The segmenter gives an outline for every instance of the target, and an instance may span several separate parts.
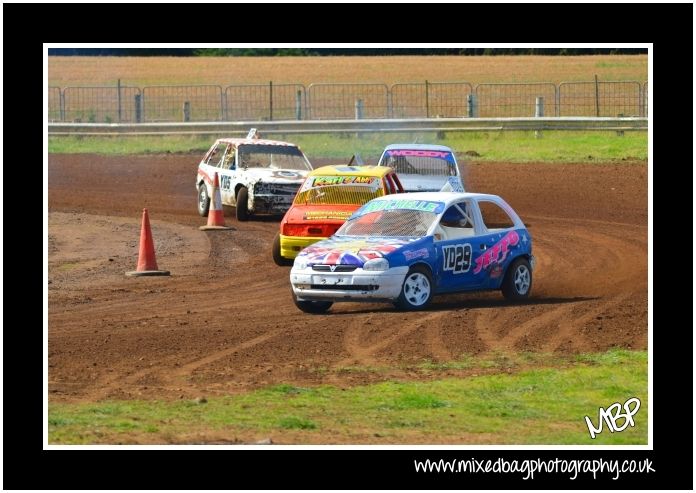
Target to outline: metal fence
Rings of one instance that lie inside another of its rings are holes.
[[[603,81],[548,83],[484,83],[474,86],[467,82],[425,82],[419,83],[400,83],[390,86],[374,83],[344,84],[312,84],[306,88],[300,84],[272,84],[230,85],[224,88],[218,85],[148,86],[141,88],[129,86],[117,86],[48,88],[48,118],[50,122],[114,123],[233,121],[262,121],[343,119],[499,117],[532,117],[536,115],[537,98],[543,98],[544,116],[648,116],[648,82],[626,81]]]
[[[487,83],[477,85],[476,90],[479,110],[478,117],[526,117],[535,116],[536,106],[536,97],[544,97],[544,116],[558,116],[557,108],[556,87],[553,83]]]
[[[469,116],[468,99],[473,92],[473,86],[467,82],[448,82],[432,83],[427,81],[423,83],[405,83],[392,85],[390,90],[391,96],[392,118],[419,118],[442,117],[462,117]]]
[[[90,123],[136,122],[136,108],[134,103],[141,92],[139,87],[124,86],[106,87],[102,86],[90,87],[75,87],[65,87],[62,94],[63,121]]]
[[[192,85],[190,86],[152,86],[144,87],[142,100],[143,108],[143,122],[188,121],[223,121],[223,103],[222,88],[217,85]]]
[[[311,84],[308,89],[308,112],[307,119],[340,119],[375,118],[389,118],[389,87],[384,84],[359,83],[355,84],[323,84]]]
[[[560,116],[585,116],[614,117],[619,115],[628,116],[644,116],[644,108],[641,84],[635,81],[594,81],[592,82],[566,82],[559,84],[559,98]]]
[[[48,121],[63,121],[62,93],[60,87],[48,87]]]
[[[234,85],[226,87],[225,92],[224,120],[229,121],[242,120],[263,121],[303,119],[306,114],[306,96],[304,86],[299,84],[270,84],[240,85]]]

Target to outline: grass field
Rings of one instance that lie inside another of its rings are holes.
[[[467,358],[444,365],[422,364],[419,371],[432,372],[462,368],[479,368],[484,375],[459,378],[442,378],[426,382],[388,382],[346,389],[327,386],[308,388],[280,385],[240,395],[206,399],[171,401],[117,401],[76,404],[49,404],[49,443],[251,443],[271,436],[275,443],[335,443],[530,444],[647,444],[648,403],[647,398],[647,352],[641,351],[613,350],[602,354],[587,354],[563,359],[559,356],[534,354],[494,355],[488,358]],[[636,426],[613,434],[606,429],[594,439],[590,438],[584,416],[588,415],[597,428],[599,407],[606,408],[616,402],[623,403],[631,397],[639,397],[642,406],[634,418]],[[372,368],[348,368],[340,371],[380,371]],[[492,368],[499,373],[484,374]]]
[[[521,132],[508,132],[449,133],[440,141],[434,133],[412,134],[376,133],[357,138],[353,135],[274,135],[269,137],[297,143],[309,157],[344,158],[348,160],[353,153],[360,153],[368,164],[375,164],[385,146],[392,143],[404,142],[436,143],[449,146],[457,152],[460,160],[464,158],[477,161],[516,162],[592,162],[620,160],[647,160],[648,148],[647,132],[626,132],[621,138],[614,132],[544,132],[542,138],[535,138],[534,132]],[[216,136],[162,136],[146,137],[129,136],[125,137],[49,137],[49,152],[56,153],[143,154],[149,153],[182,152],[202,153],[210,147]]]
[[[406,56],[376,57],[225,57],[221,58],[201,57],[48,57],[48,86],[74,86],[115,85],[119,77],[123,85],[166,85],[217,84],[221,85],[273,83],[298,83],[306,85],[323,82],[366,82],[391,84],[400,82],[445,81],[465,81],[475,84],[487,82],[536,82],[591,81],[596,73],[600,80],[647,80],[648,55],[600,55],[596,56],[431,56],[426,57]]]

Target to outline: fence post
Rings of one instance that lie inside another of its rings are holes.
[[[134,98],[135,102],[135,122],[137,123],[141,123],[142,121],[142,113],[141,94],[136,94]]]
[[[620,130],[616,132],[617,137],[618,136],[624,136],[624,131]],[[618,115],[617,113],[617,117],[621,118],[625,116],[624,115],[623,113],[619,113]]]
[[[117,79],[117,96],[118,118],[118,122],[121,123],[122,119],[122,114],[121,93],[121,86],[120,79],[121,78]]]
[[[474,94],[470,94],[468,95],[467,96],[467,116],[471,118],[477,117],[478,110],[477,106],[476,95]]]
[[[429,85],[428,80],[425,80],[425,98],[426,114],[426,118],[429,118]]]
[[[223,91],[221,86],[220,89],[220,100],[221,110],[220,114],[221,118],[221,121],[227,121],[227,108],[226,91]]]
[[[185,122],[189,122],[190,120],[190,102],[186,100],[183,104],[183,121]]]
[[[544,97],[536,97],[535,106],[535,118],[539,118],[544,116]],[[542,131],[538,130],[535,133],[535,138],[542,138]]]
[[[269,81],[269,121],[273,121],[273,90],[272,81]]]
[[[59,88],[59,105],[60,119],[61,121],[65,121],[65,105],[64,94],[64,90],[63,90]]]
[[[535,108],[535,117],[544,117],[544,97],[536,97]]]
[[[599,93],[598,78],[596,73],[594,77],[595,81],[595,107],[596,117],[600,117],[599,102]]]
[[[355,119],[358,120],[363,119],[363,100],[361,99],[356,99],[355,104]]]
[[[355,119],[358,120],[363,119],[363,100],[359,98],[360,99],[356,99],[355,104]],[[361,138],[361,134],[360,132],[356,132],[356,138]]]
[[[296,91],[295,102],[295,109],[296,119],[298,120],[302,120],[302,91],[298,90]]]

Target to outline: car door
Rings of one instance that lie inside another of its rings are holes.
[[[222,158],[219,162],[217,166],[220,177],[220,189],[223,203],[229,205],[235,205],[234,184],[236,181],[237,166],[236,159],[237,159],[235,146],[231,145],[228,145]]]
[[[480,199],[476,201],[481,234],[478,244],[479,249],[474,255],[472,267],[474,274],[482,277],[485,281],[484,287],[498,288],[508,266],[526,247],[528,240],[525,230],[516,228],[515,221],[502,206],[492,199]]]
[[[219,142],[214,144],[206,155],[201,165],[201,167],[207,177],[210,192],[211,194],[215,175],[217,172],[218,176],[220,190],[223,203],[229,203],[226,199],[226,193],[229,189],[230,178],[229,174],[229,170],[225,170],[223,166],[226,162],[226,158],[229,150],[232,146],[223,142]]]
[[[440,221],[440,225],[436,228],[434,242],[437,264],[438,291],[445,292],[465,290],[478,288],[487,282],[487,272],[481,270],[475,271],[474,266],[474,257],[485,251],[479,229],[477,230],[476,218],[471,200],[464,200],[451,205],[447,208]]]

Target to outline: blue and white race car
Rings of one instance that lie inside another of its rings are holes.
[[[505,297],[514,301],[528,298],[531,289],[534,260],[530,235],[520,218],[504,200],[496,195],[448,192],[423,192],[380,197],[372,200],[356,211],[333,236],[307,247],[298,254],[289,275],[296,307],[308,313],[323,313],[337,301],[389,301],[404,310],[418,310],[427,307],[434,294],[476,290],[501,290]]]

